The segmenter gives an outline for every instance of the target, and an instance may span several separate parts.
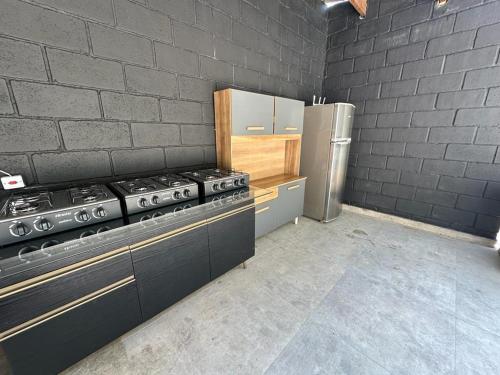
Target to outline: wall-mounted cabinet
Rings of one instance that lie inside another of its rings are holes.
[[[229,90],[229,99],[231,103],[231,135],[269,135],[273,133],[274,98],[271,96],[235,90]]]
[[[214,93],[216,128],[217,162],[219,168],[241,170],[250,174],[250,186],[276,191],[274,195],[266,198],[266,205],[258,201],[255,221],[256,225],[255,234],[258,237],[302,215],[304,191],[304,178],[299,176],[301,144],[304,114],[304,102],[296,100],[229,89]],[[288,199],[289,191],[281,188],[290,184],[299,186],[292,200]]]
[[[275,111],[274,134],[302,134],[303,129],[304,111],[304,102],[296,100],[278,97],[275,97]]]

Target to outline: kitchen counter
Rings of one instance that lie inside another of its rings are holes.
[[[81,267],[88,263],[94,262],[120,252],[135,244],[166,233],[172,232],[195,223],[201,223],[221,214],[253,203],[272,193],[272,191],[260,188],[242,194],[203,204],[199,204],[191,208],[142,221],[138,217],[135,224],[125,224],[133,217],[109,221],[109,226],[115,228],[108,231],[66,242],[43,249],[19,255],[19,245],[0,248],[0,295],[6,293],[11,287],[16,288],[28,279],[31,284],[34,278],[41,278],[50,277],[55,272],[71,272],[74,268]]]

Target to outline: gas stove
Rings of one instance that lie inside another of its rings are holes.
[[[0,245],[4,245],[33,239],[50,234],[117,218],[122,216],[118,199],[114,196],[108,188],[103,185],[88,185],[67,188],[58,190],[42,189],[37,190],[29,189],[14,192],[0,201]]]
[[[156,207],[166,206],[189,200],[198,198],[198,188],[197,184],[181,176],[173,174],[166,174],[147,178],[139,178],[111,183],[110,186],[115,192],[121,200],[124,210],[130,215],[152,209]]]
[[[200,190],[200,195],[206,197],[228,191],[248,186],[249,182],[249,174],[240,171],[217,169],[207,169],[191,172],[185,172],[180,174],[198,183]]]

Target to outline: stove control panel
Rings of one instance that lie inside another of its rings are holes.
[[[204,182],[204,190],[205,196],[222,193],[223,192],[243,188],[248,187],[249,183],[248,175],[243,176],[237,178],[231,177],[215,180],[217,181],[208,181]]]
[[[125,196],[124,198],[127,214],[130,215],[160,207],[168,206],[182,202],[198,198],[198,188],[196,184],[193,184],[176,188],[160,190],[156,190],[150,193],[137,194],[130,196]]]
[[[60,232],[113,219],[122,217],[120,205],[118,200],[114,199],[107,202],[89,204],[82,207],[76,207],[51,211],[40,213],[35,213],[17,218],[6,219],[0,220],[0,246],[36,238],[52,233]]]

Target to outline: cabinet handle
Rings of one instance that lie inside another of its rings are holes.
[[[256,215],[266,211],[270,209],[270,207],[268,206],[265,207],[256,211],[255,212]]]
[[[130,246],[130,250],[133,252],[143,249],[171,238],[188,232],[199,228],[206,225],[206,219],[198,222],[185,226],[163,234],[137,243]]]
[[[68,312],[110,293],[131,283],[135,282],[134,276],[130,276],[126,278],[110,285],[60,307],[46,313],[21,324],[6,331],[0,333],[0,343],[27,330],[28,330]]]
[[[265,130],[265,127],[263,126],[248,126],[246,129],[249,131],[260,131]]]
[[[245,206],[213,217],[208,219],[208,224],[225,219],[243,212],[253,208],[255,207],[254,203],[249,205]]]
[[[288,190],[294,190],[300,188],[300,185],[293,185],[295,186],[291,186],[286,189]]]
[[[299,129],[296,127],[285,127],[285,130],[290,131],[295,131]]]
[[[73,273],[107,261],[116,257],[118,257],[128,252],[129,248],[127,247],[122,247],[109,252],[103,255],[88,259],[89,260],[82,261],[72,265],[61,268],[55,271],[50,272],[4,288],[0,289],[0,300],[7,297],[32,288],[49,282],[62,277],[67,276]]]

